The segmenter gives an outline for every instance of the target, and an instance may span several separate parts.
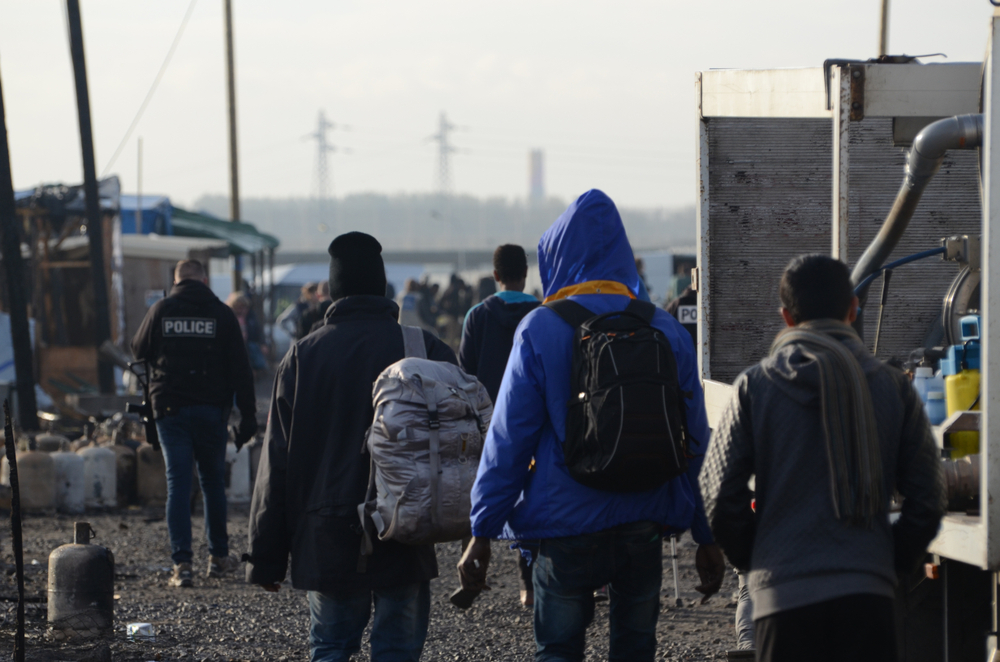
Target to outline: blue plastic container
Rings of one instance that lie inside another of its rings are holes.
[[[947,411],[944,391],[929,391],[925,407],[926,412],[929,420],[932,425],[939,425],[945,421],[947,417]]]

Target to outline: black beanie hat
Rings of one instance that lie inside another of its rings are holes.
[[[368,295],[385,296],[387,285],[383,260],[381,256],[382,246],[373,236],[360,232],[351,232],[336,237],[327,249],[331,257],[329,282],[331,300],[336,301],[346,296],[359,295]]]

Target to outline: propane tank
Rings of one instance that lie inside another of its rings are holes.
[[[59,547],[50,554],[48,568],[48,623],[54,637],[60,639],[96,637],[110,633],[113,629],[114,587],[114,557],[111,551],[102,546],[90,544],[92,530],[88,522],[76,522],[75,527],[74,542]]]
[[[247,503],[250,499],[250,473],[249,448],[240,453],[233,442],[228,442],[226,449],[226,495],[228,503]]]
[[[75,453],[67,451],[61,451],[49,454],[53,461],[55,474],[55,506],[61,512],[72,514],[84,513],[85,504],[85,480],[84,459]]]
[[[16,457],[21,508],[26,512],[39,512],[53,510],[56,506],[56,485],[55,468],[51,456],[47,453],[34,450],[17,452]],[[5,456],[0,471],[0,483],[10,486],[9,465]]]
[[[119,507],[125,507],[134,502],[136,495],[136,452],[124,444],[117,444],[110,447],[116,456],[116,475],[117,503]]]
[[[137,466],[136,481],[138,501],[143,505],[159,507],[165,505],[167,497],[167,485],[165,463],[162,453],[156,450],[149,444],[142,444],[136,454]]]
[[[85,503],[88,508],[112,508],[117,505],[116,466],[116,454],[107,447],[90,446],[77,452],[85,460],[84,469]]]
[[[42,434],[35,437],[35,442],[38,450],[46,452],[55,452],[65,450],[68,446],[70,442],[66,437],[60,435],[48,434]]]

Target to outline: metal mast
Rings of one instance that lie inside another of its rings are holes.
[[[327,141],[327,131],[335,128],[336,124],[326,119],[324,111],[320,109],[318,119],[317,130],[313,133],[306,135],[307,138],[316,140],[317,146],[316,179],[317,177],[316,188],[317,196],[320,201],[327,200],[332,192],[329,179],[329,171],[327,153],[336,152],[338,148]]]
[[[236,222],[240,220],[239,179],[238,170],[235,83],[231,0],[224,0],[227,70],[227,94],[229,141],[230,187],[230,220]],[[239,292],[242,288],[242,263],[241,256],[235,255],[233,259],[232,286],[232,292]]]
[[[455,152],[456,148],[449,143],[449,134],[457,128],[448,121],[443,110],[440,115],[438,132],[429,138],[438,143],[438,191],[443,196],[450,195],[451,191],[450,168],[450,154]]]

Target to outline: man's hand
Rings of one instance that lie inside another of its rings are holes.
[[[490,539],[473,537],[458,564],[459,577],[463,588],[469,590],[491,590],[486,583],[487,573],[491,554]]]
[[[238,452],[243,446],[254,437],[257,431],[258,427],[256,419],[252,417],[242,416],[239,427],[234,428],[234,443]]]
[[[715,544],[708,544],[698,546],[695,560],[697,572],[702,583],[694,588],[704,595],[703,603],[710,597],[719,591],[726,572],[726,564],[721,549]]]

